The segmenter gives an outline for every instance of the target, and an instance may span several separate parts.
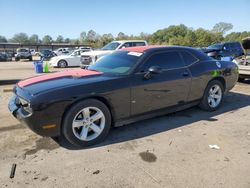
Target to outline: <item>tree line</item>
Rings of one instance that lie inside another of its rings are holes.
[[[19,33],[15,34],[12,38],[8,39],[5,37],[0,35],[0,42],[16,42],[24,44],[42,44],[63,43],[67,43],[79,45],[89,45],[97,48],[101,47],[110,42],[114,40],[130,40],[134,39],[147,40],[150,44],[169,45],[179,45],[195,47],[204,47],[215,43],[227,41],[240,41],[244,38],[250,36],[250,31],[238,32],[233,32],[226,34],[229,31],[234,27],[231,23],[219,22],[210,30],[202,28],[195,29],[187,27],[183,24],[177,25],[172,25],[166,28],[157,31],[151,34],[146,33],[142,32],[138,35],[127,35],[123,32],[119,32],[116,37],[110,33],[101,35],[92,30],[85,32],[81,32],[78,38],[73,39],[65,38],[60,34],[55,40],[49,35],[45,35],[41,40],[37,34],[29,36],[25,33]]]

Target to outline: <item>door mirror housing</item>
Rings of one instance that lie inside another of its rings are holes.
[[[158,66],[154,66],[150,67],[144,76],[145,79],[150,79],[151,77],[151,75],[156,74],[160,74],[162,72],[162,68]]]
[[[149,68],[148,71],[149,73],[154,74],[160,74],[162,72],[162,68],[158,66],[153,66]]]

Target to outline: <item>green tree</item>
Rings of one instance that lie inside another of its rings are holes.
[[[80,35],[80,42],[83,44],[86,42],[87,36],[86,32],[81,32]]]
[[[94,30],[89,30],[91,31],[88,31],[86,38],[87,41],[90,42],[94,42],[96,40],[97,34]]]
[[[70,43],[70,39],[68,38],[67,37],[64,41],[64,43]]]
[[[215,24],[212,30],[214,32],[225,34],[225,33],[233,28],[233,25],[230,23],[222,22],[218,22],[220,23]]]
[[[47,45],[52,43],[53,41],[51,36],[47,35],[45,35],[42,40],[42,43]]]
[[[196,46],[199,47],[205,47],[210,45],[211,43],[212,45],[212,33],[209,31],[202,28],[200,28],[195,31],[196,39]]]
[[[12,42],[16,42],[20,43],[25,44],[29,43],[29,39],[27,34],[22,32],[20,33],[15,34],[11,40]]]
[[[63,43],[64,42],[64,38],[60,35],[59,35],[56,40],[55,42],[58,43]]]
[[[143,40],[147,40],[148,41],[150,37],[150,34],[143,32],[141,32],[139,36],[139,38]]]
[[[116,38],[116,40],[124,40],[128,38],[129,37],[122,32],[119,32]]]
[[[7,41],[7,39],[3,36],[0,35],[0,42],[2,43],[6,43]]]
[[[114,38],[112,34],[110,33],[108,34],[103,34],[100,39],[102,43],[102,47],[103,46],[110,42],[114,40]]]
[[[150,36],[150,42],[154,43],[155,44],[179,44],[181,41],[181,39],[185,39],[184,38],[190,29],[188,29],[185,25],[181,24],[179,25],[172,25],[167,28],[160,30],[157,31]],[[171,42],[170,40],[171,38]]]
[[[38,44],[40,42],[39,37],[37,34],[34,34],[30,36],[29,41],[31,44]]]

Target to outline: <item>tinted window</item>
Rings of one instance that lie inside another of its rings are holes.
[[[222,44],[214,44],[207,47],[209,49],[222,49]]]
[[[120,49],[126,47],[124,48],[131,47],[132,47],[132,42],[127,42],[123,44],[120,48]]]
[[[178,52],[162,52],[164,53],[160,53],[152,55],[145,63],[143,66],[143,70],[145,71],[149,69],[152,66],[159,66],[164,69],[170,69],[179,68],[184,66],[183,62]]]
[[[89,70],[95,70],[103,72],[112,73],[124,74],[128,73],[131,68],[135,66],[136,63],[139,59],[142,54],[143,56],[143,53],[134,52],[122,51],[118,51],[116,52],[106,56],[101,57],[103,58],[98,59],[96,63],[88,67]]]
[[[134,44],[133,42],[134,46],[145,46],[145,42],[134,42]]]
[[[102,48],[102,50],[114,50],[121,44],[118,42],[112,42],[110,43],[109,43]]]
[[[227,42],[224,46],[224,50],[230,50],[231,48],[230,44],[228,43]]]
[[[242,48],[241,47],[240,43],[236,42],[232,43],[231,42],[231,47],[234,49],[238,50]]]
[[[190,65],[198,61],[198,59],[188,52],[181,52],[182,56],[186,66]]]

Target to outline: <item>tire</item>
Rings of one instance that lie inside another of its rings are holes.
[[[32,56],[30,56],[29,59],[29,61],[32,61]]]
[[[71,144],[83,147],[91,146],[100,142],[108,135],[111,125],[111,115],[109,110],[106,105],[98,100],[92,99],[88,99],[78,103],[71,107],[64,117],[62,127],[62,134]],[[92,120],[92,118],[97,119],[96,121]],[[88,111],[90,115],[88,117]],[[97,117],[101,117],[98,120]],[[85,121],[85,126],[84,124]]]
[[[58,63],[58,67],[62,68],[66,68],[68,66],[66,61],[64,60],[60,60]]]
[[[199,105],[201,109],[208,111],[213,111],[217,110],[220,106],[223,100],[224,96],[224,88],[222,82],[218,80],[213,80],[209,82],[206,88],[202,99]],[[212,93],[217,90],[216,89],[218,86],[218,92],[215,93],[210,95],[210,93]],[[220,95],[220,99],[219,97]],[[214,103],[213,101],[214,99]]]
[[[19,61],[20,59],[19,58],[15,58],[15,61]]]
[[[238,82],[244,82],[245,80],[245,78],[243,77],[239,77],[238,80]]]

